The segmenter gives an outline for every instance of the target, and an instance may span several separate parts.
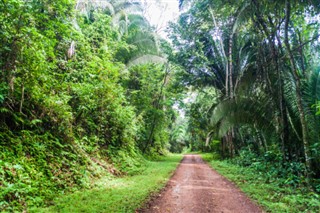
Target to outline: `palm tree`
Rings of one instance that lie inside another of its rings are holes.
[[[319,123],[318,119],[314,117],[315,111],[309,107],[317,101],[317,96],[310,97],[310,91],[315,91],[314,77],[307,77],[312,75],[310,63],[313,60],[305,58],[304,51],[309,51],[310,43],[318,39],[317,28],[308,29],[313,23],[308,24],[306,19],[299,19],[299,23],[304,23],[301,28],[296,27],[295,21],[290,18],[294,12],[317,14],[317,2],[305,2],[293,6],[289,0],[285,3],[281,1],[270,5],[267,0],[262,3],[255,0],[231,1],[224,1],[216,0],[211,2],[205,1],[200,1],[192,6],[189,12],[182,14],[178,25],[174,25],[172,37],[179,51],[177,55],[178,60],[188,73],[193,85],[204,86],[214,86],[220,95],[220,103],[211,108],[213,128],[218,128],[223,141],[230,142],[230,138],[243,138],[243,133],[252,138],[252,132],[260,132],[255,140],[267,149],[266,137],[272,138],[274,144],[278,144],[282,151],[284,160],[291,158],[298,160],[303,156],[307,169],[315,171],[312,167],[310,147],[318,141],[318,134],[311,132],[318,129]],[[237,146],[244,143],[236,139],[229,147]],[[286,8],[285,12],[278,8]]]
[[[129,53],[127,49],[120,50],[119,55],[121,55],[121,60],[130,67],[142,63],[164,63],[167,61],[164,55],[160,53],[159,41],[159,37],[154,33],[152,28],[146,19],[143,14],[143,7],[142,3],[138,1],[122,0],[84,0],[79,0],[76,5],[76,8],[89,19],[93,19],[93,12],[96,10],[102,10],[111,15],[113,26],[117,28],[119,32],[119,39],[122,39],[132,47]],[[71,43],[70,50],[74,47],[73,43]]]

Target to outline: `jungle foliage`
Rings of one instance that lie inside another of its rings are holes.
[[[170,125],[175,113],[172,108],[176,95],[170,91],[171,66],[167,61],[165,51],[170,51],[168,43],[155,35],[149,23],[143,16],[141,5],[130,1],[82,1],[64,0],[60,1],[16,0],[0,1],[0,116],[0,211],[22,211],[32,207],[50,203],[53,198],[60,194],[90,186],[90,180],[103,176],[133,174],[140,172],[145,162],[143,155],[154,157],[165,154],[168,143]]]
[[[210,150],[219,153],[222,158],[232,158],[233,162],[245,167],[257,165],[269,165],[262,171],[269,172],[273,168],[275,176],[287,179],[286,184],[298,187],[309,186],[319,193],[320,163],[320,129],[319,104],[320,94],[319,90],[320,68],[319,54],[320,40],[319,30],[320,6],[319,1],[298,1],[294,0],[272,1],[242,0],[238,1],[204,0],[196,1],[180,1],[181,14],[177,23],[171,23],[170,34],[176,52],[173,58],[184,70],[181,85],[189,85],[195,97],[187,111],[189,121],[188,126],[188,135],[185,140],[190,142],[194,150]]]
[[[320,84],[320,54],[320,5],[318,0],[228,0],[180,0],[181,13],[177,22],[170,25],[168,32],[171,42],[159,37],[144,15],[144,9],[141,1],[127,0],[62,0],[56,1],[42,0],[2,0],[0,6],[0,211],[26,211],[31,208],[52,204],[53,197],[83,188],[90,188],[95,179],[105,176],[134,175],[141,173],[148,158],[156,158],[169,152],[183,152],[188,148],[194,151],[212,151],[232,163],[265,173],[267,183],[279,178],[281,187],[289,186],[310,193],[316,198],[320,192]]]

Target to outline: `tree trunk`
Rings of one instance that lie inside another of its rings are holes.
[[[24,100],[24,92],[25,90],[24,83],[22,83],[21,94],[21,99],[20,103],[19,112],[22,113],[23,104]]]
[[[285,24],[285,45],[288,52],[290,62],[291,70],[292,73],[295,81],[295,87],[296,85],[295,91],[297,99],[297,102],[300,120],[302,129],[303,143],[304,148],[305,162],[307,170],[307,175],[309,179],[311,175],[311,156],[309,147],[309,143],[308,128],[305,116],[305,112],[303,106],[301,90],[301,83],[293,54],[289,43],[288,34],[288,30],[290,18],[290,1],[286,0],[286,14],[285,19],[286,17]]]
[[[227,98],[229,94],[229,65],[228,61],[229,61],[225,51],[224,48],[223,42],[221,36],[218,36],[219,40],[220,47],[222,54],[223,57],[225,62],[225,94]],[[209,10],[213,21],[216,29],[220,29],[219,28],[215,18],[212,10],[210,6],[210,10]]]
[[[162,98],[163,92],[163,91],[165,87],[168,82],[168,78],[170,70],[169,68],[169,64],[167,62],[166,67],[166,69],[164,79],[160,89],[160,93],[157,100],[156,99],[155,106],[154,104],[155,109],[160,109],[160,102]],[[154,115],[152,125],[151,131],[144,147],[142,151],[145,153],[148,147],[152,142],[152,140],[154,132],[156,125],[157,118],[156,115]]]
[[[280,128],[279,129],[283,159],[286,160],[288,153],[289,132],[288,123],[288,119],[286,110],[286,106],[283,87],[284,84],[280,69],[279,68],[279,54],[276,47],[275,43],[275,39],[277,38],[275,26],[270,16],[269,15],[268,20],[272,30],[270,32],[266,23],[260,13],[259,8],[259,4],[257,0],[252,0],[257,9],[255,14],[257,18],[257,24],[261,26],[261,30],[266,36],[268,40],[269,46],[272,56],[272,61],[277,74],[278,79],[279,83],[278,90],[278,94],[276,91],[274,94],[278,99],[278,108],[280,112],[279,123]],[[280,50],[282,49],[281,44],[278,40]]]
[[[228,62],[229,80],[230,98],[232,99],[234,98],[233,83],[233,73],[232,75],[233,69],[233,62],[232,57],[233,59],[232,55],[233,53],[232,49],[233,51],[233,41],[234,33],[232,32],[229,39],[229,47]],[[235,20],[232,26],[232,29],[235,23]],[[228,79],[228,76],[227,77]]]

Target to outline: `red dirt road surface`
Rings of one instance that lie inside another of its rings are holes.
[[[232,183],[212,169],[197,155],[185,155],[182,161],[171,179],[164,190],[156,197],[147,204],[145,209],[140,210],[139,212],[148,213],[200,213],[205,212],[222,213],[259,213],[264,211],[253,203]]]

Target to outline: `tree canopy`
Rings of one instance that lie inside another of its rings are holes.
[[[207,129],[199,142],[204,144],[206,135],[208,140],[215,141],[214,139],[221,141],[220,153],[226,157],[233,157],[238,155],[244,150],[249,150],[262,157],[271,152],[278,155],[284,164],[291,162],[299,162],[303,164],[304,174],[308,177],[319,177],[319,128],[320,123],[319,116],[316,116],[319,97],[318,83],[319,79],[319,1],[296,1],[292,0],[280,1],[234,1],[204,0],[202,1],[180,1],[180,6],[183,11],[177,23],[171,25],[171,37],[176,51],[175,60],[185,71],[185,84],[190,85],[199,93],[197,101],[191,105],[197,110],[190,110],[191,120],[201,121],[204,114]],[[211,104],[206,104],[208,98],[202,98],[207,87],[214,89],[216,98],[211,98]],[[204,131],[203,127],[195,128],[193,122],[189,122],[190,127]],[[200,106],[206,106],[203,110]]]
[[[145,159],[156,158],[169,152],[181,152],[185,150],[215,152],[224,159],[232,159],[245,167],[258,163],[266,165],[263,171],[272,170],[274,177],[285,177],[287,184],[306,187],[320,194],[320,83],[320,4],[318,0],[261,0],[179,0],[180,17],[167,27],[168,39],[161,38],[146,16],[143,1],[120,0],[87,1],[77,0],[43,1],[5,0],[0,2],[0,186],[0,211],[21,211],[31,206],[41,206],[60,193],[90,186],[90,179],[109,174],[119,175],[134,174],[143,164]]]

